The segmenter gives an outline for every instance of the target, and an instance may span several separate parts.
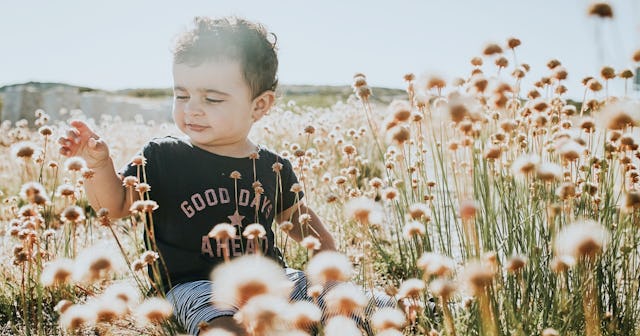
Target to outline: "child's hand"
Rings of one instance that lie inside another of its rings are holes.
[[[109,149],[105,142],[101,140],[99,136],[85,123],[78,120],[70,121],[72,128],[67,131],[66,137],[60,137],[58,141],[61,146],[60,153],[66,157],[77,156],[82,157],[86,162],[88,168],[94,168],[103,166],[109,164]]]

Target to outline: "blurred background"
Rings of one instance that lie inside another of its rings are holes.
[[[530,64],[531,71],[524,80],[526,86],[550,73],[545,64],[551,59],[558,59],[569,73],[566,97],[581,101],[583,92],[582,78],[598,74],[601,67],[607,64],[617,70],[628,68],[637,71],[631,59],[632,52],[640,47],[640,0],[612,0],[613,18],[602,18],[587,14],[592,1],[582,0],[557,1],[553,0],[521,1],[499,0],[475,1],[412,1],[404,0],[384,2],[331,0],[319,2],[299,1],[132,1],[118,0],[103,2],[72,0],[55,2],[27,0],[0,3],[0,29],[2,33],[2,51],[0,55],[0,92],[3,102],[2,119],[16,120],[41,107],[54,117],[61,108],[80,108],[88,112],[101,109],[107,113],[131,114],[130,109],[144,113],[165,115],[170,108],[171,66],[170,50],[172,39],[198,15],[214,16],[237,15],[260,21],[278,36],[281,93],[312,104],[326,106],[351,94],[348,87],[355,72],[365,73],[370,86],[404,90],[403,74],[438,74],[449,81],[458,76],[467,76],[473,68],[468,60],[481,54],[486,43],[504,44],[509,37],[519,38],[523,44],[516,49],[516,61]],[[614,94],[620,94],[624,88],[620,80],[608,89]],[[403,92],[373,90],[381,99]],[[485,73],[496,76],[497,67],[485,63]],[[508,76],[515,65],[511,64],[501,76]],[[513,60],[510,49],[504,55]],[[159,99],[139,101],[139,97]],[[31,86],[17,85],[31,82]],[[42,83],[68,84],[69,86]]]

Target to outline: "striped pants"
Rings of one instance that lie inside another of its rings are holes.
[[[219,309],[212,304],[212,283],[208,280],[200,280],[191,282],[179,284],[172,288],[167,294],[166,299],[173,305],[175,317],[188,333],[194,335],[198,335],[199,331],[199,324],[202,322],[209,322],[216,318],[224,316],[232,316],[238,311],[234,309]],[[307,294],[308,283],[304,272],[290,268],[285,268],[286,274],[290,281],[294,284],[292,292],[290,296],[290,301],[313,300]],[[369,316],[379,307],[394,307],[395,303],[394,299],[382,293],[366,293],[370,298],[370,302],[365,309],[365,316]],[[357,317],[353,317],[356,321],[369,335],[373,334],[368,322]],[[329,286],[320,297],[318,301],[321,309],[324,309],[324,294],[333,286]]]

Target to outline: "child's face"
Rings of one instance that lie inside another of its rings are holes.
[[[224,147],[245,146],[247,142],[247,137],[253,122],[263,116],[256,113],[256,101],[260,98],[252,99],[250,89],[243,77],[239,61],[207,61],[195,67],[184,64],[174,64],[173,68],[174,88],[174,98],[173,117],[178,128],[189,137],[194,144],[205,149],[212,149]]]

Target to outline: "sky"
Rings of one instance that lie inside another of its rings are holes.
[[[516,50],[517,61],[529,63],[532,70],[527,77],[530,82],[550,74],[545,65],[552,58],[559,59],[569,72],[569,96],[582,96],[581,78],[597,74],[603,65],[613,66],[617,70],[634,67],[630,55],[640,47],[640,0],[612,0],[614,20],[600,20],[586,15],[590,0],[395,0],[391,1],[329,0],[318,1],[290,0],[206,0],[111,0],[107,1],[73,0],[42,1],[22,0],[0,2],[0,86],[30,81],[61,82],[109,90],[146,87],[165,88],[172,86],[170,49],[173,38],[190,24],[194,16],[213,16],[236,15],[259,21],[278,36],[280,64],[279,79],[284,84],[349,85],[355,72],[365,73],[371,86],[404,88],[403,74],[439,74],[447,79],[468,75],[471,70],[470,59],[481,54],[484,45],[493,42],[504,45],[507,38],[517,36],[523,43]],[[496,75],[492,62],[488,59],[485,73]],[[508,54],[511,63],[504,77],[512,71],[513,56]]]

